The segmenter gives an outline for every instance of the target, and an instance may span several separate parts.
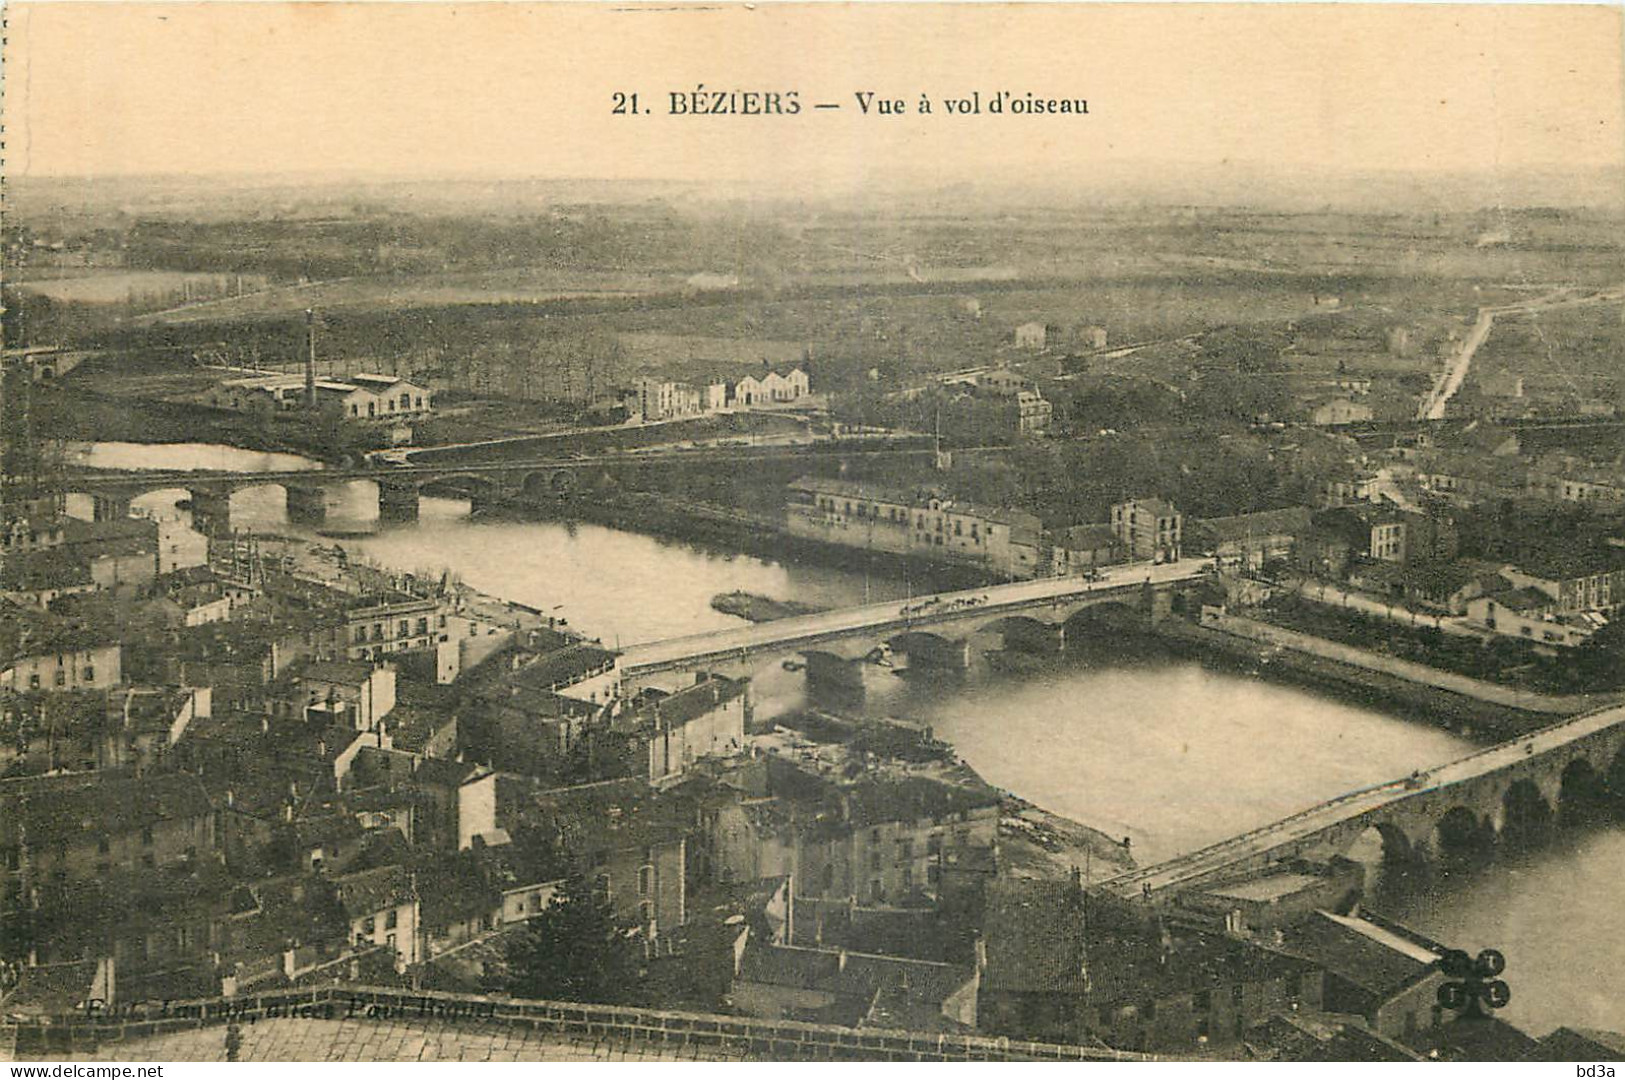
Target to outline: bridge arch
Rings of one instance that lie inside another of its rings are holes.
[[[1085,602],[1072,610],[1060,624],[1059,632],[1069,647],[1107,646],[1113,647],[1121,643],[1123,631],[1127,628],[1143,629],[1144,617],[1132,603],[1118,598]]]
[[[556,496],[569,494],[576,489],[578,480],[573,469],[556,468],[531,472],[525,475],[522,485],[523,493],[527,496]]]
[[[1395,822],[1379,821],[1371,823],[1362,831],[1357,834],[1348,849],[1346,857],[1365,864],[1369,871],[1379,869],[1384,873],[1411,867],[1423,859],[1423,853],[1400,826]]]
[[[1034,652],[1046,654],[1056,652],[1063,639],[1062,632],[1058,626],[1029,615],[1014,614],[994,619],[977,627],[968,640],[973,654],[999,650]]]
[[[1495,850],[1496,832],[1492,821],[1482,818],[1469,807],[1458,805],[1446,812],[1439,820],[1434,830],[1433,847],[1445,872],[1482,866],[1492,859]]]
[[[1564,826],[1581,826],[1603,822],[1610,816],[1614,807],[1614,798],[1606,778],[1586,757],[1580,756],[1570,761],[1561,774],[1557,809],[1559,823]]]
[[[953,639],[930,631],[918,630],[906,630],[887,639],[885,644],[894,653],[906,656],[910,667],[923,666],[943,668],[962,668],[966,666],[968,651],[967,642]]]
[[[1625,746],[1612,758],[1603,774],[1603,782],[1610,796],[1616,817],[1625,816]]]
[[[1518,850],[1537,846],[1549,839],[1555,816],[1552,807],[1534,780],[1521,778],[1511,784],[1502,799],[1502,824],[1500,832],[1501,842],[1510,849]]]

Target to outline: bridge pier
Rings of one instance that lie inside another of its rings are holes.
[[[98,522],[121,520],[129,516],[132,500],[129,496],[114,494],[92,494],[92,520]]]
[[[325,522],[327,514],[326,487],[319,485],[296,485],[285,485],[287,517],[291,523],[319,525]]]
[[[377,483],[378,501],[378,515],[380,521],[402,523],[415,521],[419,518],[420,502],[418,487],[411,483],[390,483],[380,479]]]
[[[231,489],[194,488],[188,489],[194,530],[205,536],[213,539],[231,536]]]
[[[839,696],[843,701],[861,700],[865,692],[863,680],[864,659],[850,659],[831,653],[813,651],[804,654],[806,665],[806,682],[809,695],[832,694]]]

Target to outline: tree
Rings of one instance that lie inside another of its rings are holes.
[[[637,960],[632,943],[616,924],[607,897],[579,874],[570,876],[544,912],[531,920],[509,948],[510,991],[514,996],[610,1004],[628,1000],[637,982]]]

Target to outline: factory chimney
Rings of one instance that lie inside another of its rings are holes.
[[[313,308],[307,308],[305,313],[307,325],[307,351],[305,369],[305,407],[313,409],[316,403],[315,384],[315,313]]]

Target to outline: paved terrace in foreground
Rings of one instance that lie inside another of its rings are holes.
[[[726,657],[797,644],[809,644],[857,633],[927,628],[972,616],[980,618],[1003,612],[1018,614],[1025,609],[1137,586],[1147,583],[1165,584],[1193,579],[1211,565],[1211,560],[1189,559],[1163,564],[1140,563],[1108,568],[1096,581],[1077,576],[1040,579],[835,610],[630,646],[622,652],[621,671],[632,674],[714,657]]]
[[[0,1061],[225,1061],[228,1020],[236,1021],[241,1037],[238,1061],[555,1061],[1036,1060],[1145,1060],[1147,1056],[1098,1048],[1022,1042],[971,1034],[920,1033],[703,1014],[333,984],[257,995],[171,1004],[163,1017],[126,1008],[92,1023],[79,1014],[11,1023],[0,1013]]]
[[[1126,897],[1138,897],[1148,885],[1153,894],[1174,888],[1255,857],[1288,847],[1328,829],[1410,798],[1470,781],[1527,760],[1558,751],[1570,743],[1625,723],[1625,706],[1615,706],[1567,720],[1408,777],[1347,793],[1265,826],[1181,856],[1113,878],[1101,884]]]

